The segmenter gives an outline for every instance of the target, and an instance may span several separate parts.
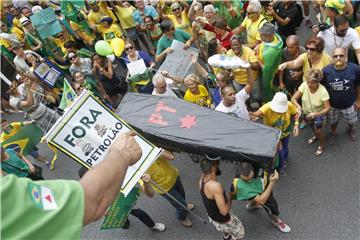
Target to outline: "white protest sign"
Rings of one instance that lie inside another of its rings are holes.
[[[146,71],[146,67],[145,63],[143,59],[142,59],[126,64],[129,71],[129,73],[131,76],[137,74],[141,74],[145,72]]]
[[[64,114],[48,132],[45,137],[48,142],[58,148],[84,166],[88,168],[95,166],[103,160],[115,138],[121,134],[132,130],[130,126],[101,103],[88,91],[84,91],[74,102]],[[157,158],[161,154],[162,150],[146,140],[138,134],[135,138],[142,150],[142,157],[136,164],[128,168],[121,190],[125,196],[130,192],[142,175],[151,165]]]

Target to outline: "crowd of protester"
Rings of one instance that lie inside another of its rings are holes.
[[[347,0],[293,1],[289,0],[260,1],[256,0],[244,1],[231,0],[217,1],[175,1],[153,0],[118,1],[86,0],[79,10],[68,11],[65,4],[60,1],[1,1],[1,27],[0,42],[2,59],[13,67],[16,76],[1,97],[1,142],[5,141],[28,124],[36,123],[44,133],[56,122],[63,112],[58,108],[62,94],[63,81],[67,80],[78,96],[85,89],[91,92],[112,109],[116,109],[127,91],[136,91],[154,95],[180,98],[184,101],[250,121],[262,121],[265,125],[279,129],[281,133],[273,174],[267,178],[266,188],[261,189],[254,195],[242,195],[243,200],[250,200],[245,209],[252,210],[263,207],[267,210],[273,224],[282,232],[289,232],[291,228],[278,217],[279,210],[271,189],[279,176],[284,176],[289,154],[289,141],[292,135],[296,137],[305,126],[312,129],[313,135],[306,143],[310,145],[319,142],[314,155],[320,157],[328,144],[337,144],[337,128],[341,115],[346,122],[350,141],[357,141],[356,125],[360,101],[360,26],[356,26],[358,2]],[[225,195],[221,184],[215,180],[219,169],[217,162],[204,159],[199,163],[204,174],[200,182],[200,192],[210,219],[224,239],[241,239],[245,234],[240,220],[230,212],[232,195]],[[191,210],[195,205],[186,202],[185,194],[178,171],[167,161],[175,158],[171,152],[156,161],[143,178],[146,184],[150,177]],[[185,50],[192,47],[199,51],[199,57],[192,56],[190,60],[197,70],[182,79],[167,72],[156,70],[174,50],[170,47],[174,39],[183,43]],[[4,172],[39,180],[43,176],[35,176],[35,169],[30,160],[10,149],[2,149],[1,167]],[[32,23],[32,15],[45,9],[53,9],[63,30],[50,37],[42,38]],[[143,59],[148,71],[156,73],[146,82],[146,86],[134,87],[128,79],[129,74],[127,64]],[[125,42],[121,56],[104,56],[95,51],[95,45],[100,39],[109,42],[119,37]],[[55,67],[63,74],[54,86],[47,85],[33,73],[43,62]],[[217,67],[207,64],[208,58],[217,54],[240,58],[245,64],[236,68]],[[243,163],[239,169],[238,179],[243,182],[243,191],[249,191],[245,185],[252,179],[259,180],[252,165]],[[175,207],[177,219],[185,226],[191,227],[192,223],[186,211],[164,193],[154,188]],[[132,214],[139,217],[150,228],[160,231],[165,231],[165,225],[154,222],[142,209],[134,209]],[[6,122],[6,114],[22,111],[32,122],[10,123]],[[47,159],[34,148],[30,155],[35,159],[48,165]],[[301,26],[305,29],[305,44],[302,46],[297,32]],[[315,10],[317,22],[312,21],[309,16],[309,6]],[[325,132],[328,125],[332,131],[328,140]]]

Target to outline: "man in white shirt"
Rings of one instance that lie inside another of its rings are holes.
[[[247,67],[248,75],[248,81],[245,87],[241,89],[237,94],[235,90],[232,86],[227,86],[221,89],[221,94],[222,100],[219,104],[215,109],[217,111],[223,112],[244,119],[250,120],[249,115],[246,104],[245,105],[246,100],[250,97],[250,94],[252,90],[254,82],[251,71],[250,66],[248,69]]]
[[[177,97],[172,88],[176,83],[182,83],[182,80],[175,77],[170,76],[168,72],[167,71],[163,71],[159,74],[156,74],[153,78],[152,80],[154,87],[152,94],[153,95],[162,96],[166,96]]]
[[[324,31],[320,31],[317,35],[318,37],[322,37],[325,41],[324,51],[331,56],[334,49],[340,47],[347,49],[351,48],[355,50],[355,53],[358,61],[360,64],[360,38],[358,34],[355,29],[349,27],[349,21],[346,16],[341,15],[337,15],[334,20],[334,24],[335,25]]]

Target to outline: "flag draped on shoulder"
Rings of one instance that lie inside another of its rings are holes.
[[[76,96],[76,94],[75,92],[70,85],[66,79],[64,79],[63,92],[61,100],[59,106],[59,108],[63,110],[70,105]]]
[[[23,127],[19,132],[2,143],[2,147],[6,149],[10,148],[24,155],[28,155],[31,151],[40,141],[43,134],[40,128],[35,124],[30,124],[30,125]]]
[[[279,63],[280,65],[283,43],[283,42],[281,38],[278,34],[275,34],[275,38],[276,37],[278,41],[277,42],[273,42],[267,43],[268,42],[263,42],[261,48],[262,56],[264,64],[264,67],[262,71],[262,82],[264,93],[264,101],[266,102],[270,101],[275,93],[275,90],[273,86],[272,81],[278,69]]]

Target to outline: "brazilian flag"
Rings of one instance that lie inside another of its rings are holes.
[[[271,101],[276,91],[275,87],[273,85],[273,79],[278,69],[279,63],[280,65],[283,43],[283,42],[281,38],[278,34],[275,34],[275,37],[279,40],[276,42],[269,42],[271,43],[264,42],[260,45],[260,49],[261,48],[264,61],[264,67],[262,70],[262,81],[261,79],[264,94],[263,99],[264,103],[265,102]]]
[[[19,132],[2,143],[2,147],[6,149],[10,148],[26,156],[41,140],[43,133],[39,127],[35,124],[34,123],[29,125],[22,128]]]
[[[61,100],[59,106],[60,109],[65,110],[66,107],[70,105],[76,96],[76,94],[75,92],[67,81],[68,80],[64,79],[63,92]]]

